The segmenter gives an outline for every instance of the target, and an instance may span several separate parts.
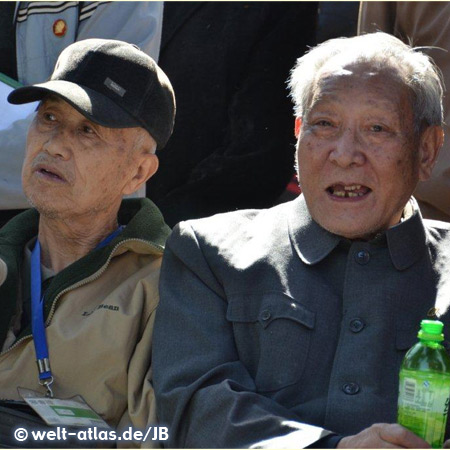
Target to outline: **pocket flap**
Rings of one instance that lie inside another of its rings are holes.
[[[236,294],[229,296],[229,302],[227,312],[227,320],[234,322],[255,322],[259,321],[264,328],[266,327],[274,320],[282,318],[292,320],[312,330],[315,324],[315,313],[296,301],[286,294],[277,292],[266,292],[264,293],[254,293]]]

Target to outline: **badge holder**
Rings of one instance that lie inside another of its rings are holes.
[[[78,395],[65,399],[54,398],[33,390],[19,387],[18,392],[21,397],[49,426],[80,427],[95,427],[108,429],[112,429],[86,402],[82,396]]]

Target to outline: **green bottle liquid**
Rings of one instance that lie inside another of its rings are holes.
[[[418,334],[419,340],[406,354],[401,366],[399,385],[398,414],[398,422],[426,441],[434,448],[442,448],[444,438],[449,405],[450,387],[450,359],[444,347],[440,343],[445,339],[442,333],[443,323],[439,321],[423,320]]]

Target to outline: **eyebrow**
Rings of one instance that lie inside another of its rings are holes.
[[[63,99],[58,96],[50,94],[44,98],[39,104],[38,109],[44,104],[48,104],[51,106],[57,106],[61,105],[65,103],[77,111],[81,115],[83,120],[99,133],[103,135],[102,128],[109,128],[107,127],[103,127],[95,122],[91,121],[91,120],[80,113],[69,103]]]
[[[60,97],[56,95],[52,94],[47,94],[41,101],[41,103],[45,102],[60,103],[64,102],[64,100]]]

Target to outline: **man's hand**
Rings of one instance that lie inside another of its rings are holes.
[[[355,435],[344,437],[339,443],[337,448],[370,448],[374,449],[381,448],[432,448],[427,442],[410,431],[398,424],[389,424],[382,423],[375,424]]]

